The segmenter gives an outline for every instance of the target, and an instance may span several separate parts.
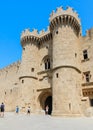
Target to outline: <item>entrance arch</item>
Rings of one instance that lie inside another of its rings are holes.
[[[49,110],[48,114],[50,114],[52,113],[52,95],[51,91],[44,91],[38,96],[40,97],[38,97],[41,108],[45,111],[45,108],[48,104]]]

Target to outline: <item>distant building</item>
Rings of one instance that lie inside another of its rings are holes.
[[[17,105],[21,107],[21,111],[25,111],[28,106],[32,107],[31,108],[31,112],[36,113],[42,113],[42,112],[48,104],[49,108],[49,114],[60,116],[80,116],[85,114],[89,108],[93,106],[93,29],[88,30],[86,36],[82,36],[81,25],[80,20],[77,13],[73,11],[73,9],[69,7],[65,10],[61,8],[57,8],[56,12],[53,11],[50,16],[50,22],[49,27],[47,31],[42,30],[39,34],[37,30],[30,32],[29,28],[23,31],[21,37],[21,44],[23,49],[22,54],[22,61],[11,65],[5,68],[0,70],[0,101],[6,103],[6,111],[11,111],[15,110],[15,106]]]

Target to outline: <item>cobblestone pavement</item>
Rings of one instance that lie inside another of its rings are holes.
[[[48,115],[35,115],[31,114],[30,116],[25,114],[21,114],[17,115],[14,113],[5,113],[5,117],[4,118],[0,118],[0,130],[93,130],[93,117],[86,117],[78,118],[80,117],[76,118],[68,118],[56,117],[52,117]]]

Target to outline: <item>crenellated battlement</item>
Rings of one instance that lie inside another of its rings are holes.
[[[30,35],[37,37],[38,37],[38,30],[34,29],[33,28],[32,33],[29,28],[27,29],[26,29],[22,32],[21,37],[21,39],[26,36],[32,36]]]
[[[80,20],[76,11],[74,11],[74,9],[70,7],[67,7],[65,11],[63,7],[58,7],[55,12],[54,9],[50,15],[50,22],[55,18],[59,16],[66,15],[64,16],[68,15],[69,17],[72,16],[75,18],[76,18],[76,19],[80,25]]]
[[[89,41],[88,40],[90,41],[93,40],[93,27],[87,30],[86,31],[85,35],[83,37],[82,35],[82,39],[85,41]]]
[[[93,36],[93,28],[90,29],[86,31],[86,35],[88,38],[92,38]]]
[[[39,38],[41,38],[46,35],[50,33],[49,27],[48,25],[46,32],[44,29],[39,32]]]
[[[0,69],[0,73],[7,72],[10,70],[12,69],[10,68],[18,68],[20,66],[21,62],[19,61],[17,62],[16,62],[12,64],[11,64],[8,66],[4,68]]]
[[[26,29],[22,32],[21,37],[21,42],[22,46],[27,42],[32,41],[30,42],[35,42],[39,43],[39,44],[43,42],[51,39],[51,34],[49,28],[48,26],[47,31],[44,30],[44,29],[39,32],[39,31],[35,29],[34,28],[31,32],[30,29]]]

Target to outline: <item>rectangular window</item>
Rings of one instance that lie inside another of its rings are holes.
[[[90,81],[90,77],[88,76],[90,76],[88,72],[86,75],[86,82],[89,82]]]
[[[86,71],[88,72],[84,72],[85,77],[86,81],[86,82],[90,82],[91,74],[90,76],[90,71]]]
[[[83,53],[84,60],[87,59],[88,59],[88,54],[87,50],[84,50]]]

